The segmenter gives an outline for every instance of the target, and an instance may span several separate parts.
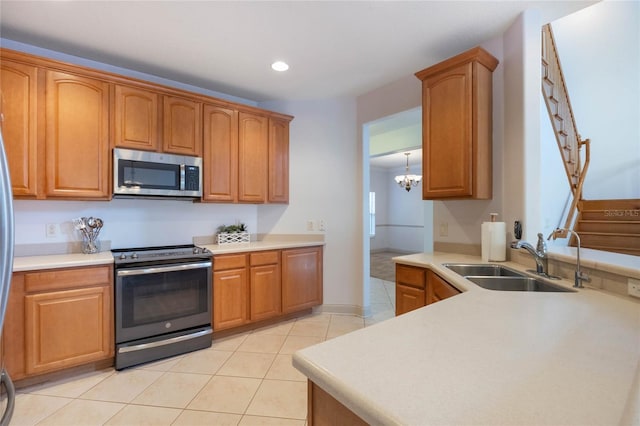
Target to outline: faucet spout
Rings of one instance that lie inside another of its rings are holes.
[[[534,259],[536,263],[536,273],[544,276],[548,276],[548,269],[547,254],[546,245],[542,234],[538,232],[538,239],[535,249],[530,243],[523,241],[513,241],[510,246],[515,249],[524,249],[530,253]]]
[[[585,273],[581,271],[580,254],[580,250],[581,244],[580,237],[578,233],[570,229],[560,228],[556,228],[549,236],[547,239],[554,239],[565,236],[569,233],[576,237],[577,243],[576,262],[577,260],[576,268],[574,276],[574,288],[584,288],[583,281],[590,282],[590,277]]]

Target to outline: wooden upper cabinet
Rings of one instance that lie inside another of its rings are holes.
[[[289,120],[273,118],[269,118],[269,142],[268,165],[268,202],[273,203],[289,203]]]
[[[204,104],[203,146],[204,156],[203,160],[204,164],[203,177],[204,182],[203,189],[203,200],[210,201],[237,202],[238,198],[238,112],[230,108],[214,105]]]
[[[159,146],[159,122],[160,111],[159,94],[148,90],[116,84],[114,90],[113,105],[114,133],[113,137],[115,146],[124,148],[157,151]]]
[[[109,172],[109,84],[103,81],[57,71],[48,70],[46,74],[46,122],[45,141],[46,163],[46,197],[53,197],[93,199],[110,199]]]
[[[185,98],[172,96],[163,96],[163,152],[186,155],[198,156],[202,156],[202,103]]]
[[[268,138],[269,134],[267,117],[251,113],[241,111],[239,114],[239,141],[238,152],[239,156],[238,193],[238,201],[242,202],[257,203],[264,203],[267,198]]]
[[[423,82],[423,199],[490,199],[492,195],[492,73],[498,63],[497,59],[481,48],[477,47],[417,73],[417,77]]]
[[[38,104],[37,81],[37,67],[10,61],[2,59],[0,63],[0,111],[2,115],[0,122],[8,162],[14,197],[36,197],[38,190],[37,155],[37,110]]]

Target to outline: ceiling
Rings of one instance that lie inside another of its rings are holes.
[[[409,152],[409,164],[411,173],[416,171],[414,170],[421,170],[422,164],[421,165],[422,157],[422,149],[415,149],[413,150],[403,151],[374,157],[370,157],[369,163],[371,167],[390,169],[405,167],[407,159],[406,160],[405,152]]]
[[[543,22],[549,22],[590,5],[595,1],[242,1],[18,1],[0,0],[0,35],[4,38],[170,79],[258,102],[270,100],[315,99],[360,95],[401,78],[500,35],[510,26],[521,11],[532,8],[540,10]],[[272,71],[269,66],[275,59],[289,62],[290,70],[283,73]]]

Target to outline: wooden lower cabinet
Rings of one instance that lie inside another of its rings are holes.
[[[426,280],[425,269],[419,267],[397,264],[396,267],[396,316],[419,308],[425,306],[425,290]]]
[[[354,426],[367,425],[368,423],[363,420],[349,409],[309,379],[308,384],[308,406],[307,421],[309,426],[318,426],[349,425]]]
[[[275,317],[282,313],[281,289],[280,258],[280,251],[270,251],[268,252],[250,253],[250,321],[257,321]]]
[[[429,270],[427,273],[427,285],[426,304],[434,303],[456,295],[461,292],[451,285],[435,273]]]
[[[396,285],[396,316],[419,308],[425,306],[425,290],[401,285]]]
[[[432,271],[425,268],[399,264],[396,264],[396,316],[422,307],[435,302],[451,297],[461,292],[452,286],[445,280]]]
[[[66,290],[29,295],[25,297],[25,318],[26,374],[42,373],[99,360],[109,357],[112,344],[110,328],[112,313],[110,307],[110,286],[71,290]]]
[[[112,265],[80,268],[70,268],[14,273],[3,335],[6,367],[15,380],[108,359],[113,356],[114,344],[112,295],[113,291],[113,274]]]
[[[322,278],[322,247],[309,247],[307,248],[291,249],[282,251],[282,291],[283,313],[287,313],[305,309],[322,304],[323,293]]]
[[[308,309],[322,303],[322,246],[295,249],[260,251],[236,254],[214,255],[213,268],[213,332],[231,329],[283,316]]]
[[[235,327],[245,324],[248,320],[246,304],[247,296],[247,277],[245,268],[225,271],[214,272],[213,285],[213,326],[214,330],[220,330]]]
[[[221,255],[214,257],[213,274],[213,289],[212,293],[213,301],[213,330],[217,331],[240,326],[248,322],[247,303],[248,296],[247,277],[247,265],[246,254]]]

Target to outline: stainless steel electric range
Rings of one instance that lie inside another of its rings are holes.
[[[212,253],[206,249],[191,245],[174,246],[122,249],[112,250],[115,264],[115,289],[114,293],[115,329],[115,368],[119,370],[134,365],[212,346]]]

